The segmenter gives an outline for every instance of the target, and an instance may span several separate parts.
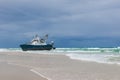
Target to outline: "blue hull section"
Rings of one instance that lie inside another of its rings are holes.
[[[49,44],[45,45],[31,45],[27,44],[23,44],[19,46],[21,47],[23,51],[34,50],[47,50],[56,49],[52,46],[54,45]]]

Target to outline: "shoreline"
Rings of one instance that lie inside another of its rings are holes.
[[[79,60],[70,59],[68,56],[62,55],[46,54],[35,54],[30,53],[28,54],[24,52],[0,52],[0,62],[4,62],[8,63],[12,65],[16,65],[16,66],[28,68],[30,71],[36,75],[43,77],[43,79],[41,79],[39,80],[44,80],[46,78],[45,80],[118,80],[120,79],[119,73],[120,75],[120,66],[116,64],[108,64],[92,62],[85,61]]]

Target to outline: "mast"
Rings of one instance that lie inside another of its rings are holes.
[[[40,44],[40,39],[38,35],[35,35],[35,36],[31,42],[31,44],[35,44],[33,45],[37,44]]]

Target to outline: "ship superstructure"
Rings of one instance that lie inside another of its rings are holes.
[[[54,42],[52,40],[51,43],[47,44],[49,43],[47,43],[48,35],[47,33],[43,38],[40,38],[37,34],[29,43],[23,44],[21,44],[20,47],[21,47],[23,51],[34,50],[49,50],[54,49],[56,48],[52,46],[54,46]]]

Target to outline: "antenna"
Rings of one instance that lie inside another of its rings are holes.
[[[46,34],[44,38],[45,38],[46,41],[48,38],[48,34]]]

